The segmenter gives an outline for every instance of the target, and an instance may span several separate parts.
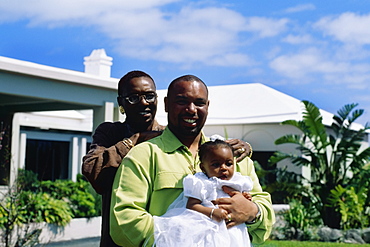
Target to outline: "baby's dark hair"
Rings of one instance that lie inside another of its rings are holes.
[[[216,148],[229,148],[233,153],[233,147],[232,149],[231,145],[224,141],[219,139],[216,139],[216,140],[203,143],[200,147],[198,151],[199,158],[201,162],[202,162],[210,151]]]

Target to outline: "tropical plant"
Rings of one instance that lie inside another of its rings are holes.
[[[368,187],[364,187],[357,193],[354,187],[350,187],[346,189],[339,185],[335,189],[331,190],[331,193],[328,199],[330,203],[330,206],[334,206],[334,207],[339,209],[341,216],[341,227],[345,230],[356,228],[364,228],[368,226],[369,222],[369,217],[364,210],[368,191]]]
[[[319,225],[321,222],[317,220],[317,212],[314,208],[310,202],[306,205],[302,204],[302,201],[298,199],[292,199],[289,203],[289,209],[282,212],[281,214],[287,224],[284,228],[285,233],[284,234],[286,239],[305,240],[311,240],[314,238],[312,230],[312,226]]]
[[[361,109],[355,109],[359,104],[347,104],[334,115],[331,128],[327,128],[323,123],[323,119],[319,109],[312,103],[308,101],[302,101],[304,106],[302,121],[288,120],[281,123],[284,125],[290,125],[295,127],[300,130],[303,134],[288,134],[276,140],[274,144],[295,144],[300,152],[299,154],[277,152],[270,158],[270,162],[275,163],[283,160],[288,159],[296,166],[305,166],[310,168],[311,174],[311,178],[306,178],[310,185],[311,194],[310,199],[318,201],[315,206],[322,218],[325,225],[334,228],[341,228],[341,213],[338,205],[331,205],[329,198],[331,191],[340,185],[344,188],[354,186],[356,194],[364,186],[369,185],[369,170],[365,169],[365,165],[369,162],[370,156],[370,148],[362,148],[362,144],[367,131],[370,127],[367,123],[363,128],[356,130],[353,129],[353,123],[365,112]]]

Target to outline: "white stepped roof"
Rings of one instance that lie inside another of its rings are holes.
[[[299,120],[303,119],[301,114],[303,107],[301,101],[295,98],[259,83],[250,83],[248,84],[240,84],[216,86],[208,86],[210,102],[209,113],[206,125],[233,124],[245,124],[268,123],[278,123],[290,119]],[[167,123],[166,113],[164,111],[163,98],[166,94],[166,90],[159,90],[159,103],[157,117],[159,122],[163,124]],[[324,124],[331,125],[333,114],[326,111],[320,110],[324,120]]]

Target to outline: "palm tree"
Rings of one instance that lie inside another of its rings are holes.
[[[339,210],[331,205],[328,199],[331,192],[337,185],[341,185],[344,189],[348,186],[352,186],[356,188],[361,188],[366,182],[368,185],[370,179],[368,175],[364,178],[363,173],[369,173],[364,168],[370,159],[370,148],[361,148],[366,132],[370,127],[368,123],[364,127],[359,130],[354,130],[351,125],[363,114],[364,110],[360,109],[355,109],[358,104],[347,104],[334,115],[331,128],[327,128],[323,123],[323,119],[318,108],[312,103],[308,101],[302,101],[304,105],[303,118],[301,121],[289,120],[282,122],[283,125],[292,125],[300,130],[302,134],[292,134],[286,135],[276,140],[274,144],[295,144],[300,152],[299,155],[288,153],[277,152],[271,157],[270,162],[275,163],[288,158],[295,166],[305,166],[310,168],[311,176],[308,180],[312,196],[311,201],[317,201],[315,206],[322,218],[325,225],[334,228],[340,228],[341,215]]]

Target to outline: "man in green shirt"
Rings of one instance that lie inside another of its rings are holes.
[[[168,125],[162,135],[134,147],[123,160],[117,172],[113,185],[110,222],[112,239],[120,246],[133,246],[152,245],[154,228],[153,215],[164,215],[169,205],[183,192],[182,181],[186,175],[200,171],[197,153],[199,145],[207,140],[201,131],[205,123],[208,113],[209,102],[208,97],[208,90],[203,81],[193,75],[186,75],[176,79],[170,84],[165,101],[165,109],[168,114]],[[267,192],[263,192],[254,169],[253,162],[248,158],[246,158],[236,165],[236,170],[245,175],[250,176],[254,184],[251,193],[253,197],[252,202],[248,200],[239,192],[230,198],[222,198],[215,201],[220,207],[228,211],[231,216],[230,226],[240,224],[245,224],[254,243],[263,243],[269,236],[275,219],[270,196]]]

